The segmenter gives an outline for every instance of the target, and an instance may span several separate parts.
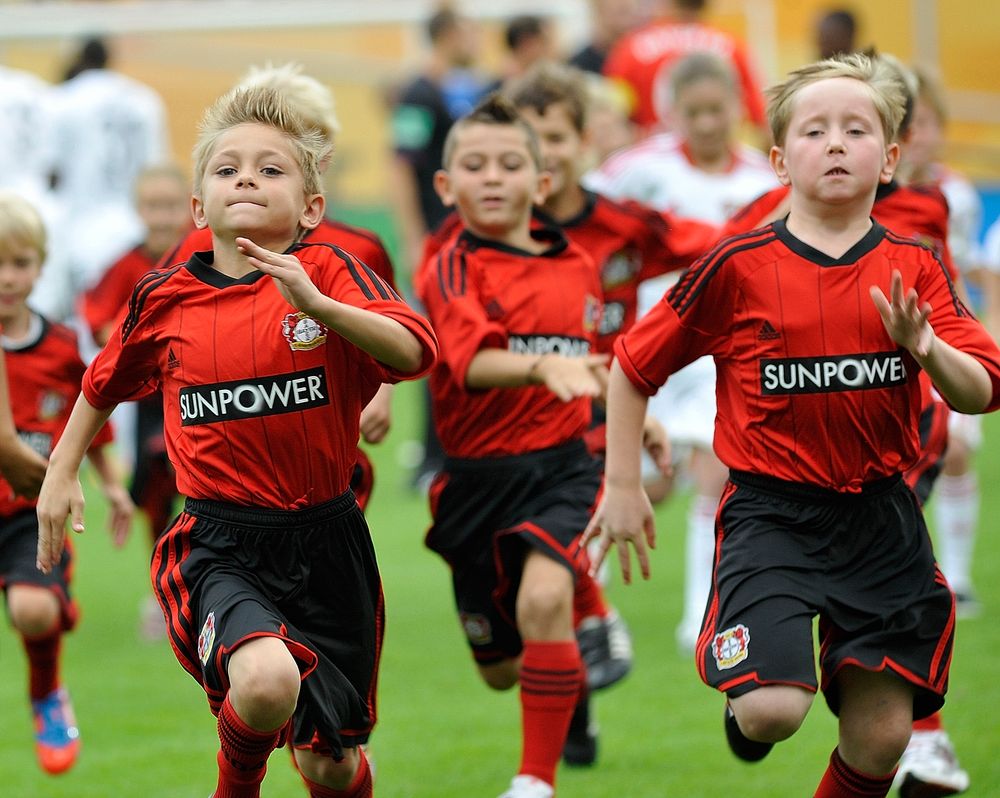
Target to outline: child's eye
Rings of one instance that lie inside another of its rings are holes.
[[[268,166],[261,169],[262,174],[269,176],[278,176],[283,174],[282,170],[276,167],[272,166]]]
[[[852,136],[858,136],[863,135],[867,132],[863,129],[859,128],[852,128],[848,130],[848,134]]]
[[[215,173],[219,176],[225,177],[230,176],[236,173],[236,168],[229,166],[223,166],[216,169]]]
[[[523,165],[524,161],[519,158],[513,158],[511,159],[507,159],[502,162],[502,166],[508,171],[518,171]]]
[[[822,135],[823,131],[819,129],[811,129],[806,132],[807,137],[817,137]]]

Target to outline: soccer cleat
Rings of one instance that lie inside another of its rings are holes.
[[[727,701],[725,708],[724,723],[727,742],[734,755],[745,762],[757,762],[766,757],[773,747],[774,743],[767,743],[751,740],[745,736],[740,729],[734,714]]]
[[[631,636],[625,622],[616,611],[612,610],[605,618],[590,616],[582,620],[576,630],[576,634],[582,658],[586,668],[588,688],[592,691],[604,689],[623,679],[631,671],[633,659]]]
[[[51,774],[63,773],[73,766],[78,756],[80,745],[79,733],[68,694],[64,687],[59,687],[44,698],[31,703],[34,718],[36,754],[42,769]]]
[[[554,788],[544,781],[533,776],[521,774],[513,778],[510,788],[498,798],[554,798]]]
[[[962,793],[968,789],[970,782],[967,772],[961,769],[953,747],[946,732],[942,730],[914,731],[901,759],[893,784],[902,798],[937,798]]]
[[[563,761],[570,766],[590,766],[596,761],[597,755],[598,725],[591,715],[590,699],[589,695],[580,700],[575,707],[562,753]]]

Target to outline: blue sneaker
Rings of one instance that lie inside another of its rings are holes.
[[[64,687],[59,687],[43,699],[31,702],[34,719],[36,753],[42,769],[51,774],[60,774],[70,769],[76,761],[80,746],[79,732],[68,693]]]

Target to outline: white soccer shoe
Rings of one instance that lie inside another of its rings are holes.
[[[555,793],[553,786],[533,776],[527,775],[518,775],[513,778],[510,788],[498,798],[553,798]]]
[[[900,762],[892,787],[898,790],[901,798],[935,798],[963,793],[968,789],[970,782],[967,772],[961,769],[953,747],[946,732],[942,730],[914,731]]]

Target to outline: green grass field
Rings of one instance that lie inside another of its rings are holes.
[[[88,531],[77,541],[76,591],[84,613],[80,625],[65,641],[64,676],[74,698],[84,747],[76,769],[56,779],[41,774],[34,761],[23,657],[18,640],[8,629],[0,638],[0,702],[4,709],[0,737],[0,797],[11,798],[205,798],[214,788],[217,736],[202,691],[177,663],[166,643],[141,643],[137,634],[138,606],[148,590],[147,538],[140,528],[123,551],[113,550],[102,527],[103,509],[98,498],[88,508]],[[380,684],[380,716],[371,747],[377,766],[376,793],[384,798],[496,798],[516,769],[519,754],[517,693],[491,693],[477,679],[452,610],[446,566],[421,545],[427,519],[426,501],[406,488],[408,473],[399,463],[399,444],[416,437],[417,388],[404,384],[395,396],[395,424],[390,441],[374,450],[378,481],[369,516],[381,563],[388,617]],[[635,633],[636,669],[627,680],[596,698],[601,731],[599,763],[591,769],[559,771],[560,798],[660,798],[664,796],[766,798],[811,795],[836,739],[835,721],[819,699],[801,731],[757,766],[741,765],[727,751],[721,729],[722,697],[700,683],[690,658],[677,653],[673,640],[680,609],[684,503],[680,498],[661,509],[652,581],[626,587],[613,580],[609,592]],[[984,503],[975,575],[984,610],[980,618],[960,622],[945,720],[972,782],[971,796],[1000,795],[998,650],[1000,646],[1000,543],[995,532],[1000,512],[1000,418],[989,418],[979,464]],[[269,798],[305,795],[283,751],[274,753],[262,793]]]

